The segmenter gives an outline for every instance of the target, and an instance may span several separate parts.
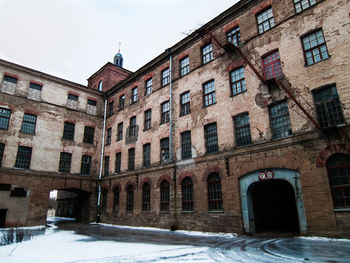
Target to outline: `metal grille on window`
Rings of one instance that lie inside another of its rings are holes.
[[[280,52],[276,51],[272,53],[271,53],[263,58],[263,63],[265,78],[266,80],[274,78],[278,79],[282,77],[283,77],[282,67],[280,59],[279,53]]]
[[[108,128],[107,130],[106,145],[112,144],[111,143],[112,129],[113,128]]]
[[[127,190],[127,204],[126,211],[130,212],[133,211],[134,197],[134,190],[133,185],[128,185]]]
[[[169,122],[170,118],[169,113],[170,106],[169,101],[166,102],[161,105],[162,112],[162,116],[161,123],[165,123]]]
[[[267,31],[275,26],[272,9],[271,7],[269,8],[257,15],[257,19],[259,35],[260,34],[264,32]]]
[[[116,153],[115,166],[115,171],[116,173],[120,173],[121,169],[121,152],[117,152],[119,153]]]
[[[144,183],[142,189],[142,211],[150,211],[150,187],[149,183]]]
[[[180,61],[180,76],[183,76],[188,74],[189,72],[189,58],[188,56],[184,58]]]
[[[161,150],[161,163],[165,163],[169,161],[169,138],[164,138],[160,140]]]
[[[169,211],[170,195],[170,186],[168,181],[167,180],[163,180],[161,183],[160,188],[160,211]]]
[[[170,82],[170,72],[168,67],[167,69],[163,70],[161,74],[162,76],[162,87],[163,87],[169,84]]]
[[[273,139],[276,139],[286,137],[292,135],[291,125],[290,120],[287,102],[282,102],[277,104],[270,107],[270,116],[272,135]]]
[[[8,129],[11,114],[11,110],[3,108],[0,108],[0,129]]]
[[[0,168],[2,165],[2,161],[4,153],[5,144],[1,143],[0,144]]]
[[[227,33],[227,39],[229,43],[230,41],[233,45],[237,46],[240,46],[241,42],[240,37],[240,30],[239,26],[237,26],[232,29],[232,30]]]
[[[135,154],[135,148],[132,148],[128,150],[128,170],[134,170]]]
[[[123,136],[123,123],[119,123],[118,125],[117,132],[117,141],[118,141],[122,140]]]
[[[136,136],[136,116],[135,116],[131,118],[130,119],[130,123],[129,132],[129,136]]]
[[[182,151],[182,159],[190,158],[192,157],[191,148],[191,133],[190,131],[186,131],[186,132],[181,133],[181,137]]]
[[[18,148],[16,160],[15,165],[16,168],[30,169],[30,165],[32,149],[33,148],[29,147],[19,146]]]
[[[146,167],[150,167],[150,161],[151,155],[150,157],[151,151],[151,145],[149,144],[145,144],[143,147],[143,166]]]
[[[191,113],[190,100],[190,92],[187,92],[181,95],[181,114],[180,116],[186,115],[190,113]]]
[[[145,117],[144,130],[147,130],[151,128],[151,122],[152,112],[150,108],[149,110],[145,111]]]
[[[124,109],[125,95],[121,95],[119,98],[119,110],[120,110]]]
[[[148,95],[152,93],[152,78],[151,78],[147,80],[145,84],[146,85],[145,94],[146,95]]]
[[[94,141],[94,129],[93,127],[89,127],[85,126],[84,131],[84,135],[83,142],[86,143],[93,143]]]
[[[193,186],[192,179],[189,177],[187,177],[183,179],[182,184],[182,210],[185,211],[193,211],[194,207],[193,198]]]
[[[133,103],[137,102],[138,98],[138,88],[136,87],[132,89],[132,101],[131,99],[132,103]]]
[[[340,124],[344,124],[344,119],[341,107],[341,104],[338,95],[336,86],[332,85],[314,92],[314,98],[316,106],[316,110],[318,119],[318,122],[322,128],[333,127]]]
[[[69,153],[63,152],[62,151],[60,155],[59,172],[66,173],[70,173],[71,165],[71,156],[73,156]]]
[[[209,210],[214,211],[221,211],[223,208],[222,196],[221,181],[220,177],[218,174],[214,173],[209,175],[207,180],[208,190],[208,202]]]
[[[21,132],[27,134],[35,134],[35,129],[37,116],[35,115],[28,114],[24,114],[23,119],[22,125]]]
[[[251,144],[251,140],[250,123],[249,115],[247,114],[243,114],[234,118],[235,126],[236,138],[236,142],[237,146],[243,146]]]
[[[316,4],[316,0],[294,0],[294,2],[296,13],[298,13]]]
[[[65,121],[64,126],[63,138],[69,140],[74,140],[74,136],[75,124],[73,123],[66,122]]]
[[[211,105],[215,103],[216,103],[215,88],[215,83],[216,82],[212,81],[207,83],[203,85],[204,93],[204,105],[207,106]]]
[[[102,191],[102,200],[101,204],[102,202],[102,206],[101,208],[102,212],[106,212],[107,206],[107,193],[108,193],[106,188],[105,187]]]
[[[213,123],[209,124],[204,127],[205,133],[206,151],[208,153],[213,153],[218,151],[218,146],[217,129],[217,125],[216,123]]]
[[[81,170],[81,174],[84,175],[90,175],[91,165],[92,161],[92,157],[87,155],[83,155],[82,157]]]
[[[110,160],[109,156],[106,156],[104,162],[104,175],[107,176],[109,175],[109,164]]]
[[[245,78],[244,72],[244,68],[242,67],[239,68],[231,72],[231,83],[232,91],[231,89],[232,95],[236,95],[245,91],[246,91]]]
[[[322,30],[318,30],[318,31],[302,38],[303,47],[306,61],[306,65],[312,65],[321,61],[329,58],[329,57],[327,49],[326,44]]]
[[[212,45],[211,43],[202,48],[202,63],[205,64],[211,61],[212,59],[213,61],[213,52]]]
[[[115,187],[114,192],[114,212],[116,212],[116,214],[119,210],[119,202],[120,192],[119,187]]]

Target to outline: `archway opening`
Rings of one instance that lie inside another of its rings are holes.
[[[299,233],[299,225],[294,192],[293,187],[286,181],[278,179],[272,180],[261,181],[252,185],[250,191],[250,195],[253,207],[255,230],[256,233],[267,232],[278,232]]]

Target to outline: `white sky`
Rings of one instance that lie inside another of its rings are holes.
[[[112,62],[114,56],[118,49],[118,43],[122,41],[121,52],[124,58],[124,68],[135,71],[186,36],[184,33],[206,23],[237,2],[237,0],[95,0],[0,0],[0,23],[1,27],[0,46],[0,58],[63,78],[86,85],[86,79],[95,72],[108,61]]]

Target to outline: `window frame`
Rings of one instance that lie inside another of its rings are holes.
[[[73,101],[77,101],[78,103],[79,98],[80,97],[74,94],[70,93],[69,92],[68,97],[67,99]]]
[[[115,159],[115,173],[121,173],[121,166],[122,158],[122,154],[121,152],[117,152],[115,156],[116,156]]]
[[[193,212],[194,210],[194,192],[193,181],[191,177],[188,176],[184,178],[181,183],[182,201],[182,212]]]
[[[276,49],[269,52],[263,56],[261,57],[262,61],[264,77],[265,80],[275,79],[279,79],[283,77],[284,75],[281,61],[279,51],[280,50]],[[271,73],[268,73],[268,69],[269,71]]]
[[[144,182],[142,186],[142,212],[148,212],[150,211],[151,201],[151,187],[149,183],[148,182]]]
[[[91,175],[92,161],[92,156],[88,155],[82,155],[81,167],[80,174],[81,175],[85,176],[89,176]]]
[[[214,211],[218,212],[223,211],[223,207],[222,188],[221,179],[218,173],[211,173],[207,178],[207,185],[208,205],[208,211]]]
[[[21,132],[21,133],[26,134],[35,135],[36,125],[37,119],[37,115],[26,113],[24,113],[22,121]]]
[[[97,101],[93,99],[88,99],[87,101],[87,105],[89,105],[95,107],[97,106]]]
[[[166,101],[161,104],[161,120],[160,124],[164,124],[170,122],[170,102],[168,101]]]
[[[149,109],[145,111],[144,112],[144,131],[148,130],[152,128],[152,111],[153,110]]]
[[[213,80],[209,80],[202,85],[203,95],[203,107],[208,107],[212,105],[216,104],[216,96],[215,81]]]
[[[5,144],[4,143],[0,143],[0,167],[2,167],[2,162],[4,154],[5,148]]]
[[[128,170],[131,171],[135,170],[135,157],[136,153],[135,148],[132,148],[128,149]]]
[[[110,127],[107,129],[106,140],[106,146],[111,144],[112,138],[112,127]]]
[[[161,87],[164,87],[170,84],[170,71],[169,67],[166,68],[161,71]]]
[[[136,131],[137,123],[136,116],[134,116],[130,118],[129,133],[129,137],[133,137],[136,136],[137,132]]]
[[[210,62],[214,60],[213,47],[213,46],[211,42],[201,47],[202,63],[202,65],[208,64]]]
[[[292,129],[289,112],[289,107],[287,101],[283,100],[269,105],[269,112],[270,126],[272,137],[272,139],[281,139],[286,138],[292,136]],[[277,122],[277,118],[284,117],[282,116],[287,116],[281,121],[282,120],[278,120],[278,123],[284,122],[286,121],[290,124],[287,126],[282,126],[284,127],[283,130],[284,133],[288,133],[288,135],[282,136],[276,136],[278,135],[277,132],[278,132],[277,127],[280,127],[277,125],[276,127],[275,122]],[[272,116],[272,108],[277,107],[282,105],[283,104],[284,104],[286,109],[287,109],[283,114],[279,113],[278,115],[274,116]],[[290,129],[286,129],[286,127],[288,128]]]
[[[236,25],[226,32],[227,41],[232,44],[238,47],[241,46],[240,31],[240,29],[239,25]]]
[[[61,152],[60,155],[59,168],[58,172],[62,173],[66,173],[69,174],[71,170],[71,168],[72,154],[67,152]]]
[[[6,82],[11,83],[17,85],[18,81],[18,78],[16,77],[4,74],[3,82]]]
[[[181,94],[180,95],[180,117],[183,116],[187,115],[191,113],[191,96],[190,91],[187,91]]]
[[[94,136],[95,128],[90,126],[86,126],[84,127],[84,131],[83,142],[86,143],[93,144],[94,142]]]
[[[163,164],[169,162],[170,158],[170,150],[169,141],[169,137],[165,137],[167,138],[162,138],[160,141],[160,163]]]
[[[11,116],[12,111],[10,109],[4,108],[0,108],[0,129],[4,130],[8,130]]]
[[[163,179],[160,185],[160,212],[168,212],[170,211],[169,206],[170,208],[170,184],[168,180],[164,179]]]
[[[150,78],[146,80],[145,83],[145,96],[147,96],[151,94],[152,94],[152,88],[153,82],[152,78]]]
[[[189,57],[188,55],[180,59],[179,63],[180,65],[180,77],[182,77],[190,73],[190,66],[189,61]]]
[[[270,30],[275,27],[274,16],[272,8],[272,6],[269,6],[267,7],[261,11],[257,13],[256,14],[256,24],[257,22],[258,35],[260,35]],[[265,12],[266,14],[265,16],[267,17],[266,20],[262,20],[260,24],[259,22],[259,18],[260,16],[264,16]],[[264,29],[264,26],[263,26],[266,21],[268,21],[268,28],[266,29]],[[272,17],[268,17],[268,11],[271,10]],[[260,30],[259,26],[262,25],[262,32],[260,32]]]
[[[309,32],[301,36],[300,38],[303,51],[304,59],[305,63],[305,67],[308,67],[314,65],[330,58],[327,45],[326,42],[327,42],[323,31],[322,28],[316,28],[316,29]],[[313,41],[309,41],[310,43],[310,48],[306,50],[304,43],[304,39],[309,38],[314,35],[316,36],[318,32],[322,33],[323,42],[319,44],[318,45],[317,36],[316,39],[317,45],[313,47],[311,47],[311,42]],[[315,57],[313,51],[315,50],[317,49],[319,53],[317,54],[320,56],[320,60],[316,62]],[[312,57],[311,56],[313,63],[309,65],[307,53],[311,51]],[[323,53],[321,49],[324,45],[325,49],[326,57],[323,57]]]
[[[191,135],[191,131],[189,130],[187,131],[185,131],[180,134],[181,136],[181,155],[182,159],[188,159],[192,158],[192,150]]]
[[[137,86],[133,88],[132,87],[131,94],[131,104],[133,104],[137,102],[138,100],[138,88]]]
[[[247,91],[245,80],[245,74],[244,72],[245,70],[243,66],[242,66],[232,70],[230,73],[230,89],[231,97],[236,96]]]
[[[121,123],[118,123],[117,128],[117,141],[121,141],[123,138],[123,122],[119,122]]]
[[[108,176],[110,175],[109,171],[110,163],[110,158],[109,156],[105,156],[104,159],[104,176]]]
[[[143,167],[145,168],[149,168],[151,165],[151,144],[149,143],[143,145]]]
[[[250,123],[250,119],[249,114],[248,112],[244,112],[233,117],[234,128],[235,132],[235,138],[236,146],[239,147],[250,145],[252,144],[251,136]],[[239,118],[241,118],[245,117],[246,115],[248,119],[248,123],[246,123],[238,125]],[[247,130],[249,131],[249,138],[246,138],[248,135],[244,137],[244,136],[239,135],[239,133],[241,134],[245,132],[245,134]]]
[[[108,117],[112,116],[114,113],[114,101],[110,101],[108,104]]]
[[[204,127],[204,134],[205,142],[206,154],[217,153],[219,150],[218,143],[217,124],[216,122],[211,122],[213,123],[206,124]],[[215,125],[215,130],[214,128]]]
[[[125,94],[123,94],[119,96],[119,103],[118,107],[119,111],[123,110],[125,107]]]
[[[302,3],[300,3],[304,0],[293,0],[293,2],[296,15],[297,14],[301,13],[306,10],[317,4],[317,1],[315,0],[306,0],[308,4],[308,7],[303,8]],[[300,10],[299,12],[296,6],[299,4],[300,6]]]
[[[14,167],[16,168],[25,169],[30,169],[31,159],[32,151],[32,147],[20,146],[18,146],[17,154],[15,163]]]
[[[126,211],[127,213],[131,213],[133,212],[134,204],[134,186],[132,184],[128,184],[126,191],[127,189],[126,207]]]
[[[30,82],[30,84],[29,88],[32,89],[40,91],[42,91],[42,85],[36,83]]]
[[[63,134],[62,139],[68,140],[70,141],[74,141],[75,133],[75,123],[70,122],[66,121],[67,122],[64,122]]]

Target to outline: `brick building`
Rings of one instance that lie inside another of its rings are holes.
[[[88,178],[69,174],[63,176],[85,183],[89,178],[93,200],[99,199],[101,221],[110,223],[170,228],[247,233],[252,234],[263,231],[284,231],[308,234],[349,236],[350,232],[350,182],[349,105],[350,95],[348,89],[350,67],[347,49],[350,49],[348,2],[340,0],[279,0],[242,0],[133,73],[108,63],[90,78],[86,93],[98,94],[93,90],[101,90],[106,99],[99,95],[96,120],[97,145],[92,154],[94,175]],[[90,117],[91,111],[80,113],[80,123]],[[104,136],[103,163],[99,162],[100,146]],[[106,105],[106,124],[103,130],[102,104]],[[7,172],[14,173],[11,169],[15,157],[13,152],[12,163],[8,159]],[[96,182],[101,186],[100,198],[96,198]],[[100,164],[103,169],[103,177],[97,181]],[[57,176],[57,167],[52,169],[50,179]],[[57,147],[55,160],[57,165],[60,147]],[[90,214],[97,209],[91,204]],[[2,93],[7,89],[3,80]],[[77,186],[61,188],[82,189]],[[46,140],[54,144],[54,137]],[[68,109],[68,101],[63,108]],[[5,178],[1,171],[1,181]],[[80,145],[76,143],[71,150]]]

